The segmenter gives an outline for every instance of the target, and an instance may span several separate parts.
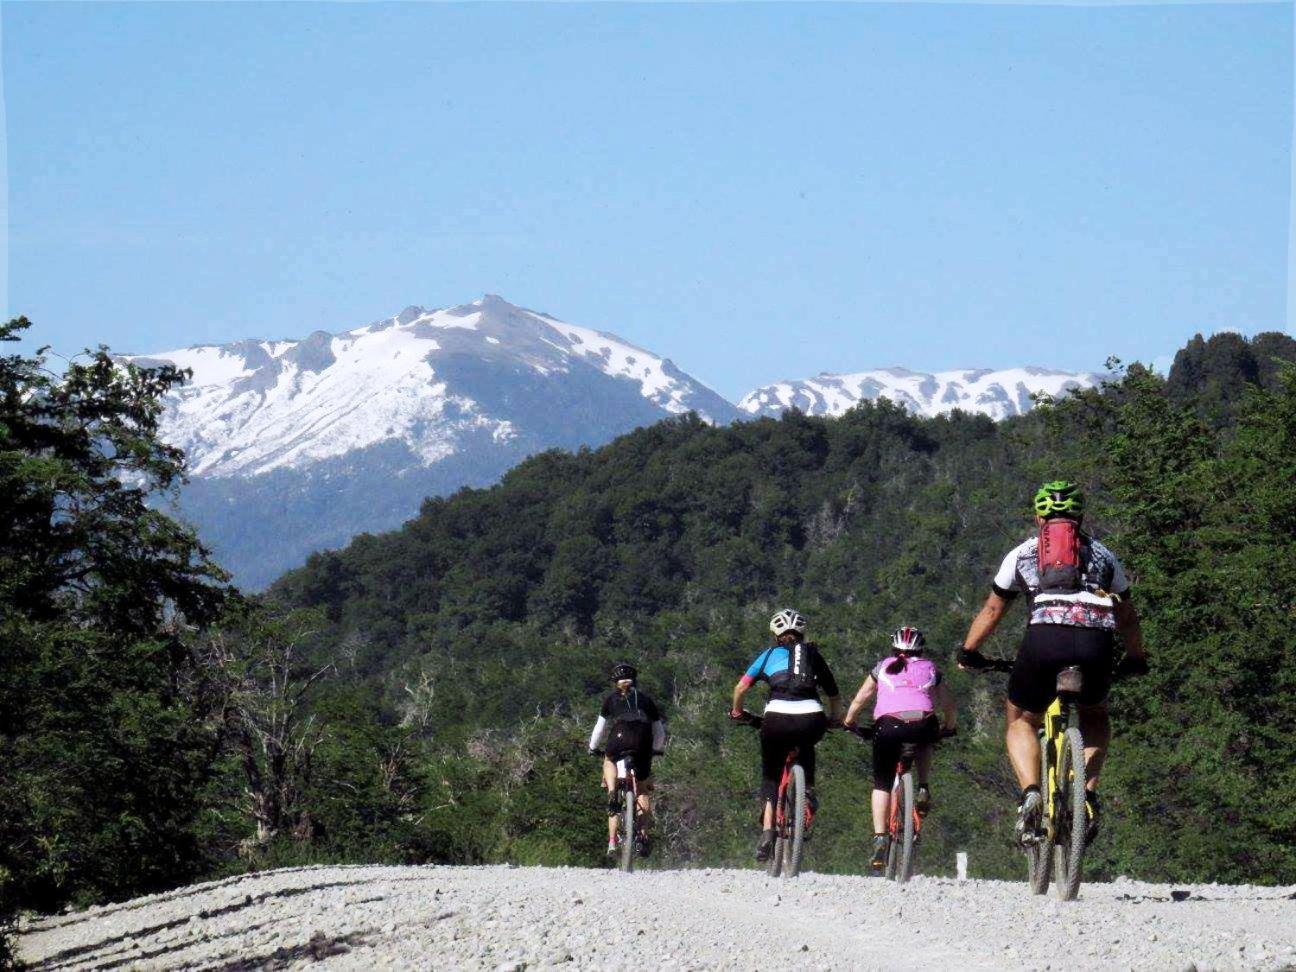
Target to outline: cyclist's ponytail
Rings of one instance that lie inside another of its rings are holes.
[[[898,674],[904,671],[907,664],[907,660],[904,654],[899,654],[886,666],[886,672],[893,675]]]

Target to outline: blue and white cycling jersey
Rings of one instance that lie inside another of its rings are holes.
[[[743,680],[748,684],[763,680],[770,685],[770,699],[764,711],[792,714],[823,712],[818,689],[822,689],[831,697],[839,696],[839,689],[831,670],[816,647],[803,642],[788,648],[776,645],[761,652],[746,671]],[[815,687],[795,688],[789,685],[791,678],[791,651],[805,651],[808,655],[808,661],[815,677]]]

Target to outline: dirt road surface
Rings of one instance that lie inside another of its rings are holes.
[[[1198,969],[1296,969],[1296,889],[1205,885],[1166,886],[1127,881],[1085,886],[1074,904],[1030,895],[1023,883],[917,877],[904,887],[875,878],[806,874],[791,882],[741,870],[640,871],[632,875],[600,870],[497,867],[313,867],[242,876],[82,912],[27,920],[20,930],[20,956],[37,969],[175,969],[236,970],[299,968],[318,963],[329,969],[484,969],[499,972],[542,969],[934,969]]]

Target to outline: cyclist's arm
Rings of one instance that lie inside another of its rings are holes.
[[[844,720],[844,724],[848,726],[855,725],[862,710],[874,693],[877,685],[872,675],[868,675],[853,699]]]
[[[817,683],[823,690],[827,698],[826,716],[831,720],[835,720],[840,716],[843,707],[840,696],[840,690],[830,667],[820,651],[816,649],[814,653],[814,663]]]
[[[1127,657],[1146,660],[1147,656],[1142,642],[1141,627],[1137,611],[1129,599],[1122,599],[1116,602],[1115,615],[1118,629],[1123,636]]]
[[[757,657],[739,680],[734,689],[731,708],[731,716],[738,717],[742,711],[742,702],[745,696],[755,682],[764,676],[764,666],[773,650],[772,647]]]
[[[606,718],[600,714],[590,738],[588,746],[589,750],[594,751],[602,749],[608,730],[608,724]]]
[[[994,631],[1012,602],[996,591],[992,591],[988,596],[982,608],[974,619],[964,640],[964,647],[970,651],[978,651]]]
[[[735,686],[733,693],[731,708],[731,715],[738,716],[742,711],[742,703],[744,698],[754,681],[750,676],[744,675]]]
[[[663,753],[666,742],[666,730],[664,722],[660,719],[658,719],[652,723],[652,750],[656,753]]]

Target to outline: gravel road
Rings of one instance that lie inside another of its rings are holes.
[[[512,970],[549,968],[758,969],[1173,969],[1296,969],[1296,889],[1203,885],[1165,886],[1128,881],[1086,886],[1075,904],[1030,896],[1023,883],[917,878],[904,887],[872,878],[807,874],[793,881],[773,880],[754,870],[641,871],[631,876],[603,870],[495,867],[313,867],[243,876],[81,912],[25,921],[20,934],[20,956],[38,969],[290,969],[318,962],[335,969],[411,968]]]

